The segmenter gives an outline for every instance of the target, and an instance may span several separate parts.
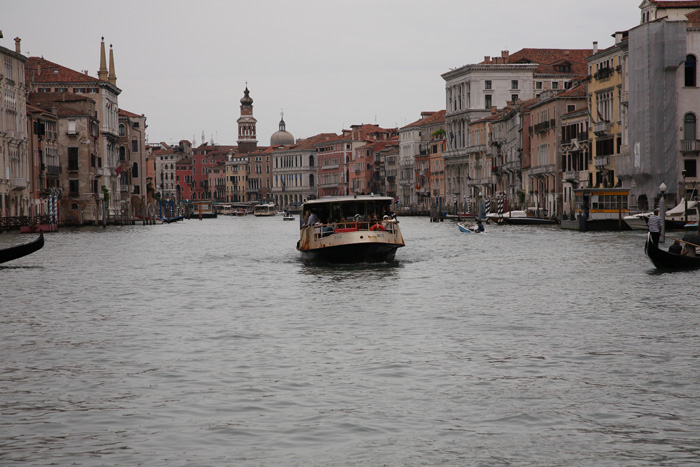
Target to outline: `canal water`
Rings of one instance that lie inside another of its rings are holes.
[[[298,223],[249,216],[187,221],[174,224],[67,230],[47,235],[44,249],[32,255],[0,266],[0,465],[297,466],[357,465],[556,466],[668,466],[700,463],[700,302],[698,294],[699,272],[657,273],[643,253],[644,232],[577,233],[550,227],[487,226],[485,234],[461,234],[453,222],[431,223],[425,218],[399,218],[407,246],[399,250],[395,265],[304,266],[295,250]],[[30,239],[29,235],[1,234],[0,247]]]

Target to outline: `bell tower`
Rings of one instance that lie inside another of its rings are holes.
[[[246,87],[244,91],[244,97],[240,100],[241,104],[240,109],[240,116],[237,121],[238,125],[238,138],[237,142],[238,146],[238,153],[246,154],[257,150],[256,127],[257,120],[253,116],[253,99],[249,96],[249,92],[246,82]]]

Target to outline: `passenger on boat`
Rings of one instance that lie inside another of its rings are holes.
[[[317,214],[313,211],[307,211],[308,215],[307,221],[306,225],[310,226],[315,224],[318,222],[318,218]]]
[[[696,257],[696,250],[695,246],[690,244],[686,243],[683,247],[681,254],[685,256]]]
[[[677,239],[668,249],[669,253],[680,255],[682,252],[682,247]]]
[[[477,220],[477,223],[476,232],[484,232],[484,227],[481,221],[479,220]]]

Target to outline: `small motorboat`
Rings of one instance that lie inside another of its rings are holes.
[[[484,233],[483,224],[468,225],[464,223],[457,223],[458,227],[460,231],[460,232],[467,233]]]
[[[293,215],[292,214],[288,212],[284,212],[283,219],[285,221],[290,221],[295,219]]]
[[[651,234],[648,234],[645,246],[645,252],[656,268],[662,270],[689,270],[700,269],[700,257],[691,255],[675,254],[660,248],[651,240]],[[686,234],[679,241],[684,243],[693,248],[700,246],[700,235],[694,234]],[[666,236],[667,239],[675,240],[676,239]]]
[[[44,238],[43,231],[41,231],[38,237],[34,240],[30,242],[6,248],[0,250],[0,263],[3,263],[17,259],[37,251],[44,246]]]

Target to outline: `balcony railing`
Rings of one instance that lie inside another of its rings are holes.
[[[681,144],[680,146],[681,152],[700,152],[700,140],[681,140]]]
[[[12,190],[22,190],[28,187],[28,183],[27,179],[19,177],[14,177],[10,179],[10,185],[12,188]]]
[[[609,155],[607,156],[596,156],[594,162],[595,167],[598,168],[603,168],[609,165],[610,163],[610,157]]]
[[[600,122],[595,122],[593,125],[593,130],[596,135],[604,135],[608,133],[610,129],[610,123],[607,121],[598,121]]]

